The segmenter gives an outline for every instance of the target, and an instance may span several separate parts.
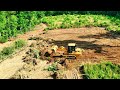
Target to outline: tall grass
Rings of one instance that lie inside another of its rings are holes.
[[[0,42],[3,43],[9,40],[7,39],[11,37],[16,37],[18,33],[19,34],[26,33],[28,31],[32,30],[32,28],[37,24],[41,24],[39,23],[45,22],[49,24],[50,25],[47,29],[64,28],[76,27],[89,26],[105,26],[107,30],[118,31],[116,32],[120,31],[120,24],[119,26],[120,18],[120,11],[0,11]],[[61,23],[60,25],[57,23]],[[41,19],[42,17],[42,21]]]
[[[120,32],[120,19],[113,17],[105,15],[86,15],[88,14],[84,15],[80,15],[76,14],[72,15],[68,14],[67,15],[63,14],[64,15],[53,16],[49,16],[41,18],[41,22],[44,23],[46,23],[48,26],[49,27],[45,29],[48,30],[54,29],[65,28],[74,28],[79,27],[77,28],[82,27],[92,27],[90,26],[99,27],[105,27],[106,29],[107,30],[114,31],[118,33]]]
[[[24,40],[20,39],[14,42],[14,48],[17,49],[24,47],[26,44],[26,42]]]
[[[1,52],[0,50],[0,60],[2,60],[11,55],[17,50],[23,47],[27,44],[25,41],[20,39],[20,40],[15,41],[12,45],[8,47],[4,47],[2,50]]]
[[[103,62],[99,64],[93,64],[95,65],[91,64],[85,64],[83,67],[83,73],[86,74],[82,77],[85,79],[120,79],[120,65],[113,64],[110,62]]]

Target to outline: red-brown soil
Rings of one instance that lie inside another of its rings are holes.
[[[18,39],[22,39],[27,40],[30,42],[32,41],[28,40],[29,37],[38,36],[45,38],[51,38],[55,40],[54,43],[58,45],[58,46],[62,46],[61,45],[67,48],[67,44],[71,42],[76,43],[77,45],[77,47],[79,47],[85,50],[85,52],[80,56],[78,60],[73,60],[73,64],[72,62],[67,66],[70,67],[72,70],[73,68],[71,67],[75,67],[81,63],[90,62],[100,62],[101,60],[105,60],[112,61],[114,63],[120,64],[120,35],[116,35],[107,31],[103,28],[95,27],[85,28],[81,28],[65,29],[49,30],[47,33],[43,34],[43,29],[39,28],[39,26],[38,26],[35,31],[31,31],[26,33],[27,34],[20,35],[16,38],[11,41],[6,42],[8,43],[0,44],[0,49],[9,45],[14,41]],[[21,58],[19,59],[16,57],[15,56],[12,60],[15,59],[15,61],[14,65],[10,64],[11,60],[11,59],[7,59],[7,60],[2,62],[0,65],[0,66],[4,68],[3,70],[2,68],[0,72],[4,72],[2,76],[2,74],[1,73],[1,77],[6,78],[4,77],[3,77],[4,73],[7,73],[6,76],[7,78],[7,75],[9,76],[7,71],[8,70],[10,69],[7,64],[9,63],[9,66],[13,66],[14,69],[17,66],[14,66],[17,61],[18,63],[18,59],[21,64],[22,62]],[[42,75],[40,74],[45,72],[41,71],[41,69],[42,61],[41,60],[41,64],[37,65],[39,66],[39,69],[38,69],[40,72],[36,74],[34,73],[39,71],[31,72],[31,78],[44,78],[45,75],[41,76],[36,76],[38,75]],[[47,66],[46,62],[44,62],[45,64],[43,65]],[[14,71],[18,70],[18,68],[14,70]],[[46,26],[42,25],[45,26],[41,28],[43,28]],[[21,67],[22,66],[18,67],[21,68]],[[4,71],[5,69],[6,71],[6,72]],[[14,73],[15,72],[11,73],[14,74]],[[22,51],[25,52],[27,51]],[[22,54],[21,57],[23,56]],[[6,65],[8,66],[5,66]]]
[[[96,27],[92,27],[90,28],[79,28],[67,29],[51,30],[46,33],[47,34],[43,34],[40,36],[46,38],[51,38],[55,40],[55,42],[53,42],[59,46],[61,46],[61,45],[66,47],[67,49],[67,44],[71,42],[73,42],[77,44],[77,47],[83,48],[86,51],[82,54],[79,59],[80,63],[82,61],[86,62],[86,61],[90,62],[88,61],[96,62],[100,62],[101,60],[105,60],[112,61],[114,63],[120,63],[120,37],[119,35],[115,35],[112,33],[107,31],[103,28]]]

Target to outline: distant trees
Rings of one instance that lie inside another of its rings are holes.
[[[37,24],[40,23],[41,23],[40,17],[41,18],[45,16],[61,15],[64,14],[95,14],[114,15],[115,17],[115,14],[117,18],[120,18],[119,15],[120,17],[120,11],[0,11],[0,42],[5,42],[7,41],[9,37],[13,37],[17,36],[18,33],[24,33],[28,31]]]

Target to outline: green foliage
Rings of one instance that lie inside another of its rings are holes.
[[[34,56],[32,57],[37,59],[40,58],[40,51],[38,49],[34,48],[30,48],[30,53],[28,53],[32,56]]]
[[[21,48],[26,45],[26,42],[25,41],[20,39],[20,40],[15,41],[14,44],[15,49],[17,49]]]
[[[3,48],[2,52],[1,50],[0,53],[0,60],[5,58],[6,57],[7,57],[15,52],[16,50],[21,48],[25,46],[26,44],[26,42],[22,40],[18,40],[14,42],[11,46]]]
[[[3,43],[4,43],[8,41],[8,37],[7,36],[4,36],[0,37],[0,42]]]
[[[7,24],[5,28],[7,32],[8,36],[9,37],[13,37],[17,36],[17,25],[18,25],[17,21],[18,17],[17,19],[16,15],[9,15],[11,16],[7,16]]]
[[[6,21],[6,14],[4,12],[0,12],[0,32],[5,29]]]
[[[2,55],[6,55],[4,56],[12,54],[14,52],[14,48],[12,47],[7,47],[3,48],[2,52],[1,50]]]
[[[84,78],[87,79],[120,79],[120,66],[118,65],[113,64],[110,62],[103,62],[103,63],[92,65],[94,64],[85,64],[83,69],[84,75],[85,73]]]
[[[19,34],[26,33],[27,31],[32,30],[32,29],[35,25],[40,23],[44,23],[48,24],[48,28],[45,29],[47,30],[55,29],[59,28],[63,28],[86,27],[86,26],[88,27],[93,26],[106,27],[107,30],[115,31],[116,33],[120,33],[120,23],[119,25],[120,19],[120,11],[86,11],[0,11],[0,42],[6,42],[9,37],[16,37],[18,33]]]
[[[72,28],[79,27],[77,28],[82,27],[88,27],[92,26],[99,27],[105,27],[107,31],[108,30],[113,31],[120,33],[120,23],[119,25],[120,19],[118,18],[116,18],[112,16],[111,18],[111,16],[99,15],[94,15],[90,14],[82,15],[76,14],[72,15],[68,14],[67,15],[63,14],[64,15],[53,16],[49,16],[41,18],[41,22],[44,23],[45,23],[49,26],[45,29],[48,30],[54,29],[65,28]]]
[[[39,52],[40,54],[39,50],[35,49],[33,50],[34,58],[38,59],[40,57]]]
[[[25,33],[33,28],[36,24],[40,23],[40,20],[37,18],[40,18],[44,16],[44,12],[40,13],[39,11],[31,11],[33,12],[29,11],[0,11],[0,42],[6,42],[7,40],[7,38],[12,37],[16,37],[18,33]],[[39,16],[42,15],[41,17]]]
[[[57,70],[57,63],[52,63],[52,65],[51,65],[46,69],[49,71],[51,71],[56,72]]]

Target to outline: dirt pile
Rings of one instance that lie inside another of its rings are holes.
[[[36,74],[38,75],[41,73],[44,73],[45,72],[47,77],[46,78],[50,78],[50,76],[51,72],[45,71],[44,72],[44,68],[48,66],[50,64],[47,64],[48,58],[49,57],[47,57],[43,59],[41,59],[42,57],[42,53],[44,52],[45,48],[49,48],[52,46],[50,45],[53,45],[52,41],[54,40],[50,39],[44,39],[46,38],[42,39],[41,37],[33,37],[28,40],[33,40],[37,41],[33,43],[29,46],[29,50],[27,51],[25,56],[23,56],[22,60],[25,64],[22,68],[17,71],[11,78],[12,79],[28,79],[32,78],[36,75],[34,72],[38,73]],[[36,78],[40,78],[44,77],[45,78],[45,76],[41,76],[40,74],[40,76],[36,76]],[[40,64],[45,63],[42,65],[45,65],[45,67],[41,67],[43,66]],[[34,73],[34,75],[32,74]]]
[[[65,64],[63,67],[61,64],[57,64],[57,66],[58,70],[54,73],[53,72],[53,77],[56,79],[82,79],[82,77],[79,71],[79,69],[78,71],[75,67],[71,67],[71,68],[67,66],[67,68]],[[71,65],[69,64],[68,64],[67,65]]]
[[[55,45],[54,42],[53,44],[54,40],[49,38],[44,38],[44,39],[40,37],[33,37],[28,40],[36,40],[36,43],[32,43],[30,46],[30,49],[26,52],[26,56],[24,56],[22,60],[26,63],[21,69],[17,71],[15,75],[10,78],[15,79],[22,79],[33,78],[29,76],[31,76],[31,72],[37,72],[35,71],[39,70],[39,68],[35,68],[39,66],[41,62],[46,61],[46,66],[48,66],[52,64],[53,63],[57,62],[57,67],[56,65],[57,71],[55,72],[49,72],[49,77],[52,76],[53,78],[60,79],[60,78],[65,79],[77,79],[82,77],[79,77],[79,72],[75,69],[73,68],[76,66],[72,65],[72,64],[70,60],[68,60],[65,58],[64,57],[60,58],[59,57],[54,59],[54,61],[52,57],[51,58],[52,49],[56,49],[52,47],[57,45]],[[46,71],[48,72],[47,69]],[[48,62],[50,63],[47,63]],[[62,72],[64,73],[61,73]]]
[[[56,74],[56,79],[82,79],[82,78],[79,71],[75,69],[71,69],[73,70],[68,70],[61,72],[63,71],[58,71]]]

